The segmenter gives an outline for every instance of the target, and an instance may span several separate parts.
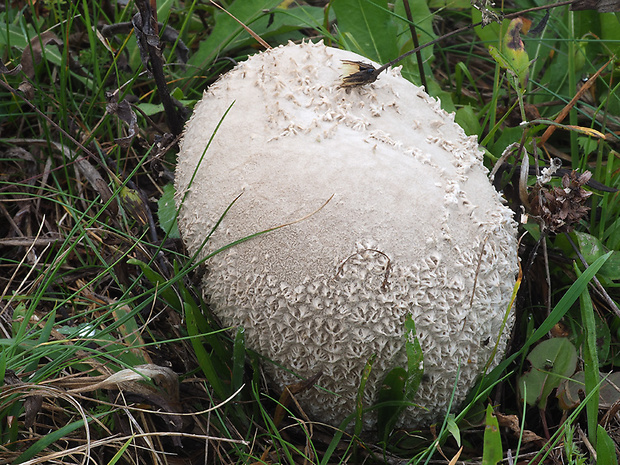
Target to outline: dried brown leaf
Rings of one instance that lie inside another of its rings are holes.
[[[2,60],[0,60],[0,74],[12,75],[16,75],[18,73],[22,70],[22,68],[21,64],[19,64],[12,69],[10,70],[8,69]]]
[[[277,427],[285,417],[286,409],[290,404],[293,396],[310,388],[315,384],[320,377],[322,373],[317,373],[317,374],[307,379],[285,387],[279,399],[279,403],[274,414],[274,423]]]
[[[540,445],[547,443],[545,439],[528,430],[522,430],[520,425],[519,418],[515,415],[506,415],[496,412],[496,416],[498,420],[499,426],[509,429],[515,437],[522,437],[522,441],[525,443],[534,442]]]
[[[35,67],[41,62],[44,48],[50,45],[56,46],[60,48],[63,44],[53,31],[48,30],[34,38],[30,42],[29,46],[24,49],[21,60],[22,70],[27,77],[32,80],[35,76]]]
[[[118,103],[118,97],[119,91],[107,93],[108,102],[106,106],[106,112],[116,116],[128,126],[128,135],[120,138],[116,138],[114,142],[118,143],[121,147],[128,147],[135,136],[138,128],[137,121],[137,116],[130,104],[125,98]]]

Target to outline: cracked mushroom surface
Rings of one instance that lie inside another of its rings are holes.
[[[490,183],[475,137],[468,137],[438,102],[401,76],[398,68],[387,70],[370,86],[342,89],[342,60],[367,61],[362,56],[316,43],[289,44],[250,57],[222,77],[204,93],[185,129],[176,174],[177,202],[180,206],[179,227],[189,251],[203,257],[237,240],[280,225],[287,225],[239,243],[209,258],[203,282],[204,297],[226,327],[245,327],[247,346],[276,363],[262,363],[265,370],[278,389],[321,372],[318,386],[297,396],[309,417],[336,425],[355,410],[355,400],[363,369],[371,354],[378,354],[364,393],[364,406],[371,406],[387,372],[397,366],[406,367],[404,320],[411,313],[423,352],[425,376],[414,401],[421,407],[406,410],[401,424],[419,428],[445,416],[455,384],[454,407],[462,401],[493,354],[497,340],[499,349],[491,366],[500,361],[514,317],[507,314],[518,268],[516,228],[512,215]],[[365,416],[367,431],[376,425],[376,416]]]

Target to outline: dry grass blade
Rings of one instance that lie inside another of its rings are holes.
[[[463,450],[463,447],[465,446],[461,446],[460,448],[451,460],[450,459],[449,465],[456,465],[457,462]]]
[[[241,445],[245,446],[249,445],[248,441],[214,436],[189,433],[171,432],[153,432],[151,433],[138,433],[130,435],[118,436],[113,436],[103,439],[95,440],[83,445],[52,453],[46,455],[41,457],[24,462],[20,465],[33,465],[45,463],[75,454],[83,454],[97,448],[117,443],[119,447],[130,439],[156,437],[166,437],[166,436],[183,438],[190,438],[198,440],[213,441],[224,443]]]
[[[211,4],[215,6],[219,9],[226,13],[245,29],[249,34],[267,50],[271,49],[272,47],[250,28],[224,8],[216,3],[212,0],[210,0]]]
[[[86,444],[84,447],[85,455],[82,461],[83,465],[91,462],[91,439],[89,422],[88,417],[80,402],[74,397],[65,391],[49,386],[44,386],[32,384],[21,383],[3,390],[0,395],[0,402],[16,394],[27,397],[34,395],[55,398],[60,398],[70,403],[78,412],[82,420],[85,433]],[[39,457],[22,463],[22,465],[42,463],[47,461],[47,457]]]
[[[0,300],[4,300],[4,297],[10,292],[10,288],[19,271],[25,265],[26,260],[34,249],[45,222],[41,222],[37,235],[28,245],[28,249],[17,266],[15,268],[7,284],[0,297]],[[0,311],[0,316],[5,313],[10,306],[13,300],[25,286],[25,283],[30,276],[35,272],[35,267],[41,259],[43,255],[40,255],[31,260],[31,264],[35,265],[30,268],[22,282],[14,292],[7,302]],[[7,338],[10,338],[9,332],[5,330],[5,334]],[[46,244],[46,250],[49,245],[50,244]],[[4,327],[2,327],[3,331]]]
[[[587,81],[578,91],[568,104],[563,108],[553,122],[560,124],[563,121],[577,102],[589,88],[593,85],[604,70],[614,59],[610,59],[595,73]],[[557,127],[551,124],[546,130],[538,141],[538,146],[543,146],[549,138],[555,131]]]

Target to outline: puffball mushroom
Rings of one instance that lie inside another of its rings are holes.
[[[225,327],[245,327],[247,346],[267,358],[263,368],[278,388],[321,373],[318,386],[299,394],[300,405],[311,418],[336,425],[353,412],[365,363],[377,354],[364,393],[364,406],[372,406],[385,375],[396,366],[406,367],[404,320],[411,313],[424,356],[425,375],[414,401],[421,406],[408,408],[401,423],[410,427],[423,426],[444,416],[455,387],[454,406],[462,401],[488,362],[493,367],[502,355],[513,318],[508,311],[518,266],[515,224],[511,213],[489,182],[475,137],[468,137],[438,102],[401,76],[398,68],[389,70],[367,87],[342,88],[342,60],[369,61],[351,52],[328,47],[322,43],[280,46],[249,58],[219,79],[203,95],[186,127],[179,155],[176,177],[179,228],[188,250],[204,257],[238,240],[275,227],[283,226],[224,249],[208,259],[203,284],[204,296]],[[377,417],[367,414],[365,428],[372,430]]]

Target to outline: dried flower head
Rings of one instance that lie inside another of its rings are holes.
[[[545,228],[551,233],[570,232],[578,222],[588,214],[590,207],[585,204],[587,200],[593,193],[582,188],[589,181],[592,175],[591,171],[586,171],[580,174],[573,170],[562,177],[562,187],[556,187],[548,188],[538,184],[530,195],[531,213],[540,218]]]
[[[471,5],[480,11],[482,15],[482,28],[494,22],[501,23],[502,20],[499,14],[490,9],[495,6],[494,2],[490,0],[472,0]]]

